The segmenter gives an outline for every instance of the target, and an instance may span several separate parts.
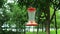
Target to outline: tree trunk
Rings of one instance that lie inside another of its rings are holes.
[[[25,25],[24,26],[24,34],[26,34]]]
[[[3,34],[1,25],[0,28],[0,34]]]
[[[57,26],[56,15],[56,9],[54,5],[54,12],[55,16],[54,14],[55,20],[55,24],[56,34],[57,34]]]
[[[47,2],[46,5],[46,15],[47,13],[46,18],[46,34],[50,34],[50,11],[49,2]]]
[[[50,26],[48,22],[46,25],[46,34],[50,34]]]
[[[43,21],[42,23],[42,33],[43,31]]]
[[[39,30],[39,25],[38,23],[37,30],[37,34],[38,34]]]

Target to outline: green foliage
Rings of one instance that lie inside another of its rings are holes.
[[[4,1],[5,0],[0,0],[0,8],[2,8]]]

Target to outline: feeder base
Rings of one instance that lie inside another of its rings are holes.
[[[30,21],[25,25],[28,26],[37,26],[38,24],[34,21]]]

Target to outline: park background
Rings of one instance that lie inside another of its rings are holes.
[[[0,34],[60,34],[60,0],[0,0]],[[27,9],[30,5],[31,6],[35,8],[36,8],[36,13],[35,17],[36,21],[38,24],[38,26],[34,26],[34,29],[33,26],[25,26],[25,23],[29,22],[28,21],[28,16]],[[32,29],[33,32],[31,32]],[[37,31],[34,31],[35,30]]]

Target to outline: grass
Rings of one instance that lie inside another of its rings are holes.
[[[26,34],[36,34],[36,32],[26,32]],[[38,34],[46,34],[46,32],[40,32],[42,31],[38,32]],[[50,31],[50,34],[56,34],[56,32],[54,31]],[[60,34],[60,30],[56,31],[59,33],[57,34]]]
[[[37,34],[36,32],[26,32],[26,34]],[[45,34],[47,33],[45,32],[38,32],[38,34]]]
[[[10,32],[5,32],[5,34],[20,34],[20,33],[21,32],[16,32],[8,31]],[[37,34],[37,32],[26,32],[26,34]],[[56,34],[55,30],[51,30],[50,33],[51,34]],[[46,34],[46,32],[39,31],[38,34]],[[58,30],[58,34],[60,34],[60,30]],[[24,32],[21,33],[22,34],[24,34]]]

